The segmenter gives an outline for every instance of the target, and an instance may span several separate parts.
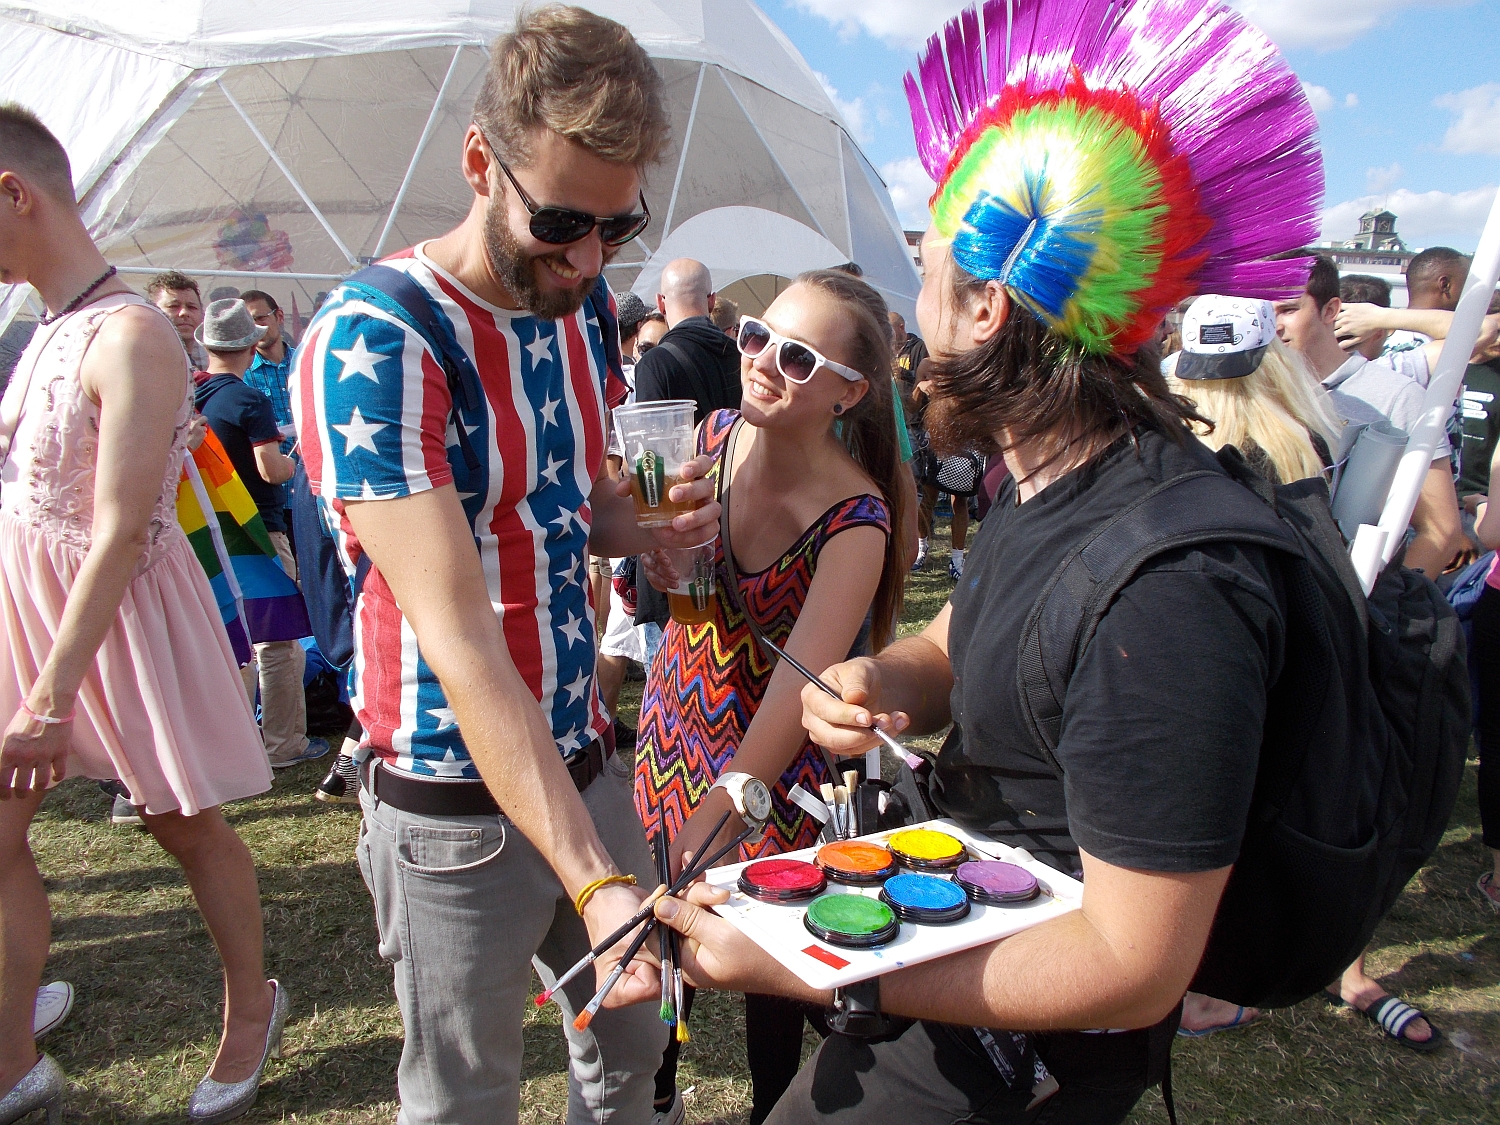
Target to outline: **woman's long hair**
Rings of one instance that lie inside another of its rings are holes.
[[[1265,453],[1282,483],[1319,475],[1325,467],[1310,435],[1317,434],[1334,453],[1339,449],[1342,423],[1305,360],[1274,337],[1258,369],[1246,377],[1220,380],[1169,380],[1173,389],[1191,400],[1200,414],[1213,421],[1211,425],[1196,422],[1193,428],[1203,442],[1215,450],[1231,444],[1244,450],[1251,441]]]
[[[907,528],[906,495],[901,488],[900,475],[906,471],[901,460],[895,425],[893,398],[893,337],[885,301],[870,285],[841,271],[821,270],[801,274],[796,281],[839,301],[851,320],[852,355],[848,365],[864,375],[870,388],[857,405],[843,417],[843,440],[852,457],[884,494],[892,525],[887,541],[882,573],[873,604],[872,645],[877,652],[890,642],[902,609]]]

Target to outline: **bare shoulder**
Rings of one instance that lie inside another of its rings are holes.
[[[93,399],[112,386],[137,386],[174,388],[187,378],[187,365],[179,338],[169,322],[154,308],[132,304],[119,308],[104,319],[85,357],[80,374],[86,390]]]

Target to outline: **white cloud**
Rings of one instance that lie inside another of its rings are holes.
[[[874,140],[874,134],[870,124],[870,116],[862,96],[847,100],[842,98],[827,75],[820,72],[815,72],[816,77],[842,116],[851,136],[861,144],[867,144]]]
[[[1353,109],[1358,107],[1359,101],[1357,94],[1350,92],[1345,96],[1344,103],[1345,108]]]
[[[935,185],[917,157],[906,157],[884,165],[880,168],[881,176],[887,185],[900,221],[905,229],[926,229],[931,223],[927,204]]]
[[[1228,0],[1283,48],[1313,47],[1327,50],[1346,46],[1405,8],[1436,6],[1465,0],[1361,0],[1357,5],[1346,0]],[[825,19],[849,37],[863,31],[900,49],[918,47],[950,18],[975,0],[784,0],[789,6]]]
[[[1326,88],[1303,81],[1301,87],[1315,113],[1320,116],[1333,108],[1335,103],[1332,93]]]
[[[1400,181],[1404,174],[1404,170],[1399,163],[1393,163],[1389,166],[1384,168],[1370,168],[1366,170],[1367,187],[1370,192],[1376,194],[1384,193]]]
[[[1347,46],[1404,9],[1445,5],[1463,0],[1361,0],[1358,4],[1345,0],[1229,0],[1230,4],[1241,12],[1280,46],[1286,49],[1310,47],[1326,51]]]
[[[1373,194],[1328,207],[1323,213],[1322,232],[1325,239],[1343,241],[1357,234],[1359,216],[1374,207],[1385,208],[1398,216],[1397,233],[1408,245],[1418,247],[1448,243],[1462,250],[1473,250],[1494,201],[1496,187],[1488,187],[1453,193],[1439,191],[1415,192],[1403,188],[1389,193]]]
[[[1500,83],[1488,83],[1461,92],[1445,94],[1433,102],[1437,107],[1451,110],[1459,117],[1447,130],[1441,146],[1445,151],[1457,153],[1472,153],[1500,156]]]
[[[848,37],[863,31],[896,47],[915,48],[940,29],[945,22],[975,0],[926,0],[922,4],[911,0],[786,0],[790,6],[825,19]]]

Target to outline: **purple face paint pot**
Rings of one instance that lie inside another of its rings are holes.
[[[970,913],[970,903],[965,891],[948,879],[927,875],[902,873],[892,877],[882,887],[880,898],[901,921],[919,924],[940,924],[957,921]]]
[[[973,902],[988,905],[1011,905],[1032,900],[1040,894],[1040,886],[1035,876],[1020,866],[999,861],[971,861],[961,865],[954,874],[954,879]]]

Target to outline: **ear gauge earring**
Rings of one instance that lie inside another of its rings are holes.
[[[840,403],[835,403],[832,408],[832,413],[835,415],[840,415],[844,413],[844,406]]]

